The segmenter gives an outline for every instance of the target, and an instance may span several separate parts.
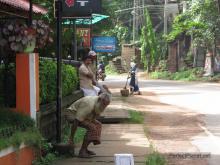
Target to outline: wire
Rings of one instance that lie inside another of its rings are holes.
[[[144,6],[139,6],[125,9],[123,9],[115,11],[117,13],[118,13],[130,10],[134,10],[135,8],[135,10],[140,9],[151,7],[154,7],[156,9],[164,9],[164,5],[146,5]]]

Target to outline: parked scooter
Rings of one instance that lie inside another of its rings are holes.
[[[106,76],[105,72],[101,69],[100,68],[97,72],[97,80],[101,80],[104,81],[106,77]]]

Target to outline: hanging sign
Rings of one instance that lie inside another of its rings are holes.
[[[76,31],[78,36],[80,36],[83,40],[83,47],[90,47],[90,28],[77,28]]]
[[[62,18],[70,18],[87,17],[91,17],[92,13],[97,13],[95,14],[101,13],[101,0],[61,0],[62,2]]]

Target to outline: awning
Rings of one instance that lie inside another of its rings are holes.
[[[77,18],[76,20],[76,24],[79,25],[89,25],[97,23],[104,19],[108,18],[109,16],[98,14],[92,14],[92,17],[90,18]],[[63,22],[64,25],[69,25],[74,24],[74,21],[73,21],[69,19],[68,19],[64,21]]]
[[[30,7],[29,1],[25,0],[0,0],[0,3],[2,3],[13,7],[19,9],[26,11],[29,11],[29,7]],[[39,6],[40,5],[33,4],[33,12],[39,14],[45,14],[49,11],[45,9],[44,8]]]

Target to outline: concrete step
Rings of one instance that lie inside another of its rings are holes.
[[[103,123],[122,123],[130,118],[129,112],[126,110],[122,109],[122,108],[119,104],[117,107],[113,105],[110,105],[103,113],[100,118],[98,118],[99,121]]]

